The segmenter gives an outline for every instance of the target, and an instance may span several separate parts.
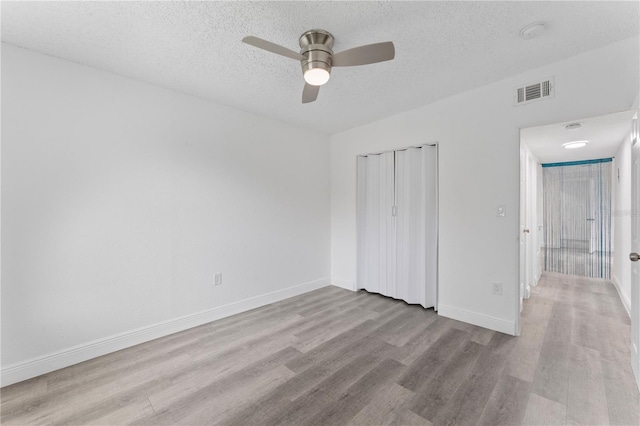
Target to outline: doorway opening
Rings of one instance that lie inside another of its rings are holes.
[[[612,157],[578,161],[542,164],[543,192],[543,254],[542,267],[543,271],[575,275],[592,278],[610,279],[612,262],[612,222],[611,218],[612,188]]]
[[[631,267],[627,258],[631,226],[631,122],[635,111],[624,111],[600,116],[520,129],[520,165],[519,310],[523,313],[524,301],[529,298],[543,276],[554,274],[580,276],[590,279],[594,277],[615,286],[626,309],[630,311],[630,295]]]
[[[629,211],[630,195],[630,162],[625,153],[628,149],[632,110],[617,113],[554,124],[521,129],[520,140],[520,286],[521,308],[524,299],[528,298],[544,272],[567,274],[610,280],[628,280],[625,270],[630,268],[626,259],[619,258],[624,250],[615,251],[615,246],[621,246],[629,236],[622,233],[630,228],[630,217],[624,217],[624,211]]]
[[[608,362],[617,363],[619,368],[627,370],[632,365],[636,383],[640,389],[640,263],[640,231],[640,150],[637,109],[556,124],[520,129],[520,290],[518,302],[520,306],[517,331],[526,336],[528,330],[535,331],[538,319],[546,313],[562,319],[558,324],[573,324],[560,340],[569,341],[577,347],[590,349]],[[563,333],[558,329],[549,331],[556,339]],[[615,358],[611,354],[611,348],[617,348]]]

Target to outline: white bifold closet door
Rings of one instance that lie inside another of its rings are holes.
[[[358,227],[357,288],[403,300],[412,304],[419,304],[426,308],[436,306],[437,276],[437,146],[424,146],[379,154],[358,157],[357,219]]]

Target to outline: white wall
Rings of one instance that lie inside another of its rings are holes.
[[[330,283],[329,145],[326,136],[101,71],[2,44],[2,374],[30,359],[44,369],[59,368],[50,355],[95,341],[276,291],[276,296],[258,301],[269,301]],[[206,315],[181,323],[180,329],[216,317]],[[223,285],[213,287],[213,273],[223,272]],[[38,364],[43,356],[49,361],[48,367]],[[305,283],[310,285],[280,292]]]
[[[628,258],[631,248],[631,134],[629,133],[622,142],[615,156],[613,163],[613,199],[614,203],[613,210],[614,247],[613,260],[613,281],[616,286],[627,311],[630,312],[631,280],[631,263]]]
[[[331,265],[333,282],[351,289],[356,272],[355,179],[356,155],[429,142],[439,142],[440,198],[439,271],[439,300],[440,314],[505,332],[514,333],[517,314],[518,270],[518,199],[519,128],[599,115],[628,109],[638,92],[638,38],[633,38],[519,75],[505,80],[332,136],[331,141]],[[518,85],[555,75],[556,92],[555,98],[519,107],[513,107],[513,91]],[[491,283],[495,281],[504,283],[502,296],[491,295]],[[506,204],[507,218],[497,218],[496,209],[499,204]]]

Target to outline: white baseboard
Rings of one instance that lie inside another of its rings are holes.
[[[331,281],[327,277],[225,305],[122,333],[79,345],[53,353],[3,367],[0,373],[0,381],[2,387],[25,380],[94,358],[191,328],[295,296],[330,285]]]
[[[344,288],[348,290],[355,291],[355,284],[352,280],[344,279],[345,278],[332,277],[331,280],[331,284],[338,287]]]
[[[460,308],[455,307],[440,303],[438,306],[439,309],[438,314],[445,317],[468,323],[496,331],[511,335],[516,335],[515,323],[513,321],[509,321],[494,317],[465,310]]]
[[[614,275],[612,281],[619,295],[623,305],[625,307],[627,314],[631,317],[630,313],[631,309],[631,302],[629,297],[622,292],[622,287],[620,282],[618,278]]]
[[[530,285],[534,286],[537,286],[541,277],[541,273],[540,271],[534,279],[533,283]]]

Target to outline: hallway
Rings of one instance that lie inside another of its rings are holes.
[[[533,380],[524,423],[531,424],[609,424],[632,425],[640,424],[639,411],[640,403],[638,390],[635,384],[630,364],[630,320],[613,285],[609,281],[545,272],[537,286],[532,288],[531,298],[525,301],[522,317],[522,333],[520,345],[530,345],[530,351],[521,351],[523,371],[527,371],[526,366],[536,370],[532,377],[519,377],[525,380]]]

